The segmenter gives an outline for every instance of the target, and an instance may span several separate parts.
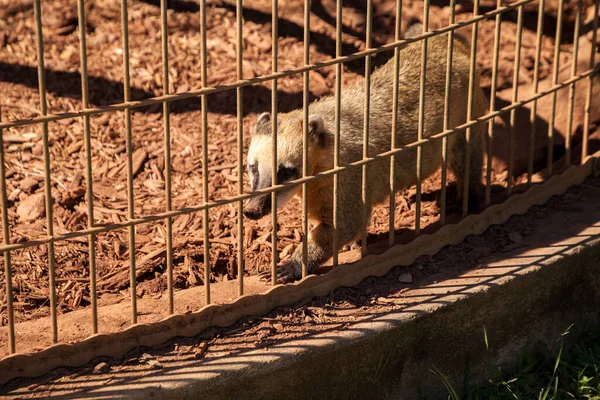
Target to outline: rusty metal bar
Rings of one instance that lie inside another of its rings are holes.
[[[543,23],[544,10],[545,0],[540,0],[539,4],[536,37],[536,54],[534,64],[533,91],[537,94],[539,89],[539,78],[541,54],[542,43]],[[534,163],[535,141],[537,113],[537,100],[534,100],[531,106],[530,119],[531,130],[530,133],[529,147],[527,177],[527,183],[531,185],[532,181]]]
[[[133,151],[131,117],[131,109],[125,109],[125,115],[127,166],[127,188],[128,210],[128,218],[131,220],[135,218],[134,211],[133,167],[132,160]],[[121,18],[123,41],[123,58],[124,80],[124,102],[130,102],[130,77],[129,54],[128,15],[128,0],[121,0]],[[132,324],[137,323],[136,265],[135,254],[135,227],[130,225],[128,230],[129,236],[129,252],[130,274],[131,303],[132,311]]]
[[[44,49],[41,16],[41,7],[40,0],[34,0],[34,13],[36,28],[36,39],[38,68],[39,95],[40,101],[40,112],[42,116],[47,115],[46,84],[46,78],[44,60]],[[45,191],[45,203],[47,230],[47,236],[50,237],[54,236],[53,217],[53,205],[51,189],[50,154],[48,135],[48,123],[43,121],[42,127]],[[54,243],[49,241],[48,246],[48,258],[50,303],[51,325],[52,339],[53,343],[58,343],[58,337],[57,310],[55,277],[56,277]]]
[[[81,68],[82,90],[82,104],[84,108],[89,108],[89,91],[87,61],[86,30],[85,7],[84,0],[77,0],[78,14]],[[84,142],[86,162],[86,195],[88,219],[88,228],[93,228],[95,224],[94,217],[93,200],[93,181],[91,151],[90,115],[83,116],[84,136]],[[92,334],[98,333],[97,300],[97,273],[96,269],[95,234],[90,234],[88,238],[89,248],[90,299],[91,301],[92,325]]]
[[[172,211],[171,162],[171,143],[170,120],[170,102],[164,102],[163,104],[165,161],[164,170],[166,212]],[[165,95],[170,94],[169,81],[168,44],[168,29],[167,6],[167,0],[160,0],[161,14],[161,37],[163,70],[163,90]],[[167,275],[167,286],[169,302],[169,314],[174,314],[173,263],[173,241],[172,218],[166,218],[166,253]]]
[[[519,77],[520,71],[520,61],[522,41],[523,15],[523,6],[518,9],[515,57],[513,72],[513,84],[512,103],[517,102],[518,98]],[[510,114],[510,126],[509,149],[508,165],[507,188],[508,195],[512,194],[513,182],[514,148],[515,146],[516,124],[516,110],[512,110]]]
[[[400,67],[400,48],[394,49],[394,66],[392,111],[391,143],[390,148],[393,151],[396,147],[396,142],[398,118],[399,81]],[[389,220],[389,235],[388,242],[389,246],[393,246],[395,242],[395,215],[396,187],[395,182],[396,178],[395,169],[396,162],[395,155],[390,155],[390,183]],[[396,0],[396,13],[395,36],[395,41],[400,40],[401,34],[402,10],[402,0]]]
[[[422,45],[422,51],[421,68],[420,81],[419,102],[418,125],[417,140],[419,141],[423,140],[424,122],[426,78],[427,66],[428,44],[428,40],[423,38]],[[419,145],[417,149],[416,170],[416,192],[415,215],[415,235],[419,235],[421,228],[420,224],[422,199],[421,200],[422,192],[422,149]],[[429,14],[430,0],[424,0],[423,23],[423,35],[429,30]]]
[[[4,253],[4,268],[6,283],[7,309],[7,318],[8,330],[7,334],[8,340],[8,353],[13,354],[16,350],[13,299],[11,255],[9,250]],[[8,212],[8,205],[6,185],[6,174],[5,159],[4,144],[3,129],[0,129],[0,190],[2,213],[2,218],[3,240],[4,245],[10,245],[10,232]],[[2,118],[1,107],[0,109],[0,122]]]
[[[571,85],[569,93],[569,104],[566,135],[565,142],[565,167],[568,167],[571,163],[571,149],[574,105],[575,89],[575,85]],[[579,37],[582,7],[582,1],[578,0],[574,31],[573,42],[571,77],[576,76],[577,71],[579,44]]]
[[[501,27],[501,14],[496,14],[495,27],[493,62],[492,70],[491,87],[489,108],[492,113],[495,109],[495,104],[497,88],[497,81]],[[485,200],[484,201],[485,207],[489,206],[491,202],[491,180],[493,153],[494,131],[494,120],[490,120],[488,124],[488,142],[486,166]],[[497,0],[497,8],[501,7],[501,0]]]
[[[335,117],[334,140],[334,168],[339,168],[340,144],[341,112],[341,89],[343,66],[342,62],[336,65],[335,90]],[[339,174],[334,174],[333,179],[334,183],[333,194],[333,235],[333,266],[338,267],[339,236],[338,229],[339,209]],[[336,58],[342,57],[342,0],[336,0]]]
[[[306,182],[337,174],[351,168],[356,168],[363,165],[386,159],[392,155],[396,155],[409,150],[460,132],[486,122],[492,119],[510,112],[512,110],[523,106],[600,72],[600,65],[552,87],[529,98],[512,104],[473,120],[434,135],[430,137],[365,159],[349,163],[345,166],[341,166],[312,175],[306,178],[301,178],[279,185],[236,196],[182,209],[172,211],[168,213],[161,213],[119,223],[114,223],[83,230],[61,234],[46,238],[0,246],[0,252],[12,251],[85,236],[92,233],[96,234],[113,230],[162,220],[168,217],[175,217],[181,215],[188,214],[245,200],[254,197],[292,188]]]
[[[243,88],[239,86],[236,90],[237,116],[237,131],[238,135],[237,142],[237,152],[238,193],[239,195],[243,194],[244,189],[243,170],[243,148],[244,144],[243,123]],[[238,252],[238,272],[238,293],[241,297],[244,292],[244,228],[243,201],[239,201],[237,210],[238,222],[237,242]],[[243,80],[243,43],[242,39],[243,27],[243,0],[236,0],[236,68],[237,78],[239,81]]]
[[[483,20],[490,19],[500,13],[504,13],[517,8],[521,5],[530,3],[534,0],[520,0],[498,10],[494,10],[471,19],[428,32],[426,35],[421,35],[358,52],[345,56],[338,57],[309,65],[269,74],[259,77],[212,87],[206,87],[186,92],[155,97],[137,101],[130,101],[97,108],[84,109],[76,111],[45,115],[32,118],[0,123],[0,129],[36,124],[43,122],[50,122],[65,119],[125,110],[149,106],[167,101],[178,101],[201,96],[205,94],[212,94],[222,92],[236,88],[249,86],[299,74],[304,72],[318,69],[363,58],[368,55],[372,56],[384,52],[391,51],[397,47],[404,47],[408,44],[427,38],[441,35],[451,31],[475,24]]]
[[[451,97],[452,75],[453,52],[454,44],[454,31],[448,31],[448,38],[446,66],[444,112],[443,131],[448,129],[450,124],[449,117],[450,95]],[[448,138],[444,137],[442,140],[442,150],[441,154],[442,158],[440,208],[440,224],[445,225],[446,211],[447,185],[448,153]],[[449,25],[454,24],[456,11],[456,0],[450,0],[450,8]]]
[[[201,129],[202,133],[202,152],[203,199],[206,205],[209,201],[208,160],[208,103],[207,94],[201,95],[202,123]],[[203,231],[204,241],[203,245],[204,269],[205,304],[210,304],[211,297],[210,294],[210,280],[211,276],[210,265],[209,216],[209,210],[206,206],[203,211]],[[200,0],[200,24],[201,46],[201,82],[203,87],[207,86],[207,40],[206,33],[207,29],[206,14],[206,0]]]
[[[591,110],[593,97],[593,77],[590,75],[588,83],[588,91],[586,96],[585,111],[582,145],[582,162],[588,154],[589,142],[589,133],[591,121]],[[595,1],[594,16],[591,47],[590,62],[591,69],[595,67],[595,60],[597,43],[598,21],[598,15],[600,11],[600,1]]]
[[[277,186],[277,171],[278,167],[277,158],[277,128],[278,84],[277,79],[272,81],[271,103],[272,141],[272,186]],[[272,262],[271,281],[273,286],[276,285],[277,279],[278,252],[277,249],[277,192],[271,192],[272,214],[272,232],[271,236],[272,242]],[[272,71],[274,75],[278,69],[278,0],[272,0]]]
[[[560,60],[560,44],[562,35],[563,15],[564,0],[559,0],[555,41],[555,45],[553,63],[552,84],[556,85],[558,81],[558,75]],[[551,112],[548,126],[547,141],[548,145],[547,154],[547,177],[552,176],[553,152],[554,140],[553,135],[554,131],[557,95],[555,91],[551,96]]]
[[[467,112],[467,121],[471,121],[473,110],[473,97],[475,86],[476,58],[477,49],[478,27],[478,21],[473,25],[470,58],[470,69],[468,101]],[[465,132],[466,148],[466,153],[464,171],[464,179],[462,211],[463,218],[468,214],[468,209],[470,178],[471,143],[471,128],[467,128]],[[473,17],[477,16],[479,13],[479,0],[474,0]]]
[[[303,141],[302,164],[302,176],[306,178],[309,174],[308,169],[308,156],[309,112],[309,71],[303,72]],[[308,276],[308,236],[309,232],[308,217],[308,196],[307,183],[302,184],[302,229],[303,233],[302,242],[302,277]],[[304,0],[304,65],[310,64],[310,10],[311,0]]]
[[[363,130],[363,159],[369,158],[369,150],[370,106],[371,78],[371,72],[372,64],[371,55],[366,55],[365,60],[364,101]],[[362,200],[363,204],[362,213],[362,228],[361,253],[364,257],[367,252],[368,245],[367,240],[367,231],[370,220],[370,197],[367,189],[368,167],[366,164],[362,166]],[[372,18],[373,0],[367,0],[367,6],[365,41],[366,49],[372,48]]]

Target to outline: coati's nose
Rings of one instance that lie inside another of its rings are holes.
[[[262,215],[262,213],[259,207],[255,206],[245,206],[243,210],[243,214],[248,218],[254,220],[259,219]]]
[[[247,218],[255,220],[260,218],[270,213],[271,209],[271,194],[251,198],[249,201],[244,207],[243,213]]]

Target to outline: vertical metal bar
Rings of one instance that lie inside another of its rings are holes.
[[[448,40],[447,51],[444,106],[444,117],[443,130],[445,131],[450,128],[449,113],[452,82],[453,46],[454,44],[454,30],[448,31]],[[447,179],[448,157],[448,138],[446,135],[442,140],[442,160],[441,183],[440,210],[440,224],[444,226],[446,215]],[[450,0],[450,9],[449,26],[455,23],[456,0]]]
[[[475,83],[476,57],[477,49],[478,27],[479,22],[474,22],[472,33],[470,61],[470,68],[469,87],[467,113],[467,121],[471,121],[473,112],[473,98]],[[465,133],[466,145],[466,153],[464,171],[464,181],[463,194],[462,215],[465,216],[468,214],[468,207],[470,183],[471,138],[472,127],[467,128]],[[473,16],[476,17],[479,13],[479,0],[475,0],[474,3]]]
[[[536,53],[534,65],[533,90],[536,95],[539,89],[539,75],[541,55],[544,11],[545,0],[540,0],[539,5],[536,38]],[[531,127],[529,145],[528,164],[527,181],[528,185],[532,183],[535,147],[536,124],[537,116],[537,100],[534,100],[531,107],[530,118],[530,123]]]
[[[133,152],[131,117],[131,109],[126,109],[125,114],[127,165],[127,187],[128,209],[128,218],[131,220],[135,218],[134,211],[133,172],[132,156]],[[130,77],[129,54],[128,19],[128,0],[121,0],[121,17],[123,41],[123,58],[124,80],[124,102],[130,102]],[[137,323],[136,267],[135,252],[135,228],[133,225],[128,227],[129,239],[130,284],[131,292],[132,324]]]
[[[80,49],[81,68],[82,88],[82,104],[84,109],[89,108],[89,91],[87,61],[86,30],[85,9],[84,0],[77,0],[78,12],[79,33]],[[86,163],[86,193],[88,220],[88,228],[92,229],[95,225],[93,203],[93,183],[91,151],[90,116],[86,114],[83,118],[84,134],[84,140]],[[95,234],[90,234],[88,238],[89,248],[89,262],[90,288],[93,334],[98,333],[97,300],[97,286],[96,282],[97,278],[95,246]]]
[[[278,165],[277,160],[277,113],[278,91],[278,83],[276,79],[272,81],[271,105],[272,137],[272,184],[274,187],[277,183],[277,169]],[[277,199],[276,192],[271,192],[272,212],[272,285],[276,285],[277,279],[277,266],[278,262],[277,241]],[[272,72],[275,73],[278,69],[278,0],[272,0]]]
[[[308,176],[308,145],[309,123],[309,72],[305,71],[303,75],[303,147],[302,177]],[[302,254],[302,277],[308,276],[308,266],[307,262],[308,258],[308,196],[307,183],[302,183],[302,227],[303,231]],[[304,0],[304,65],[308,65],[310,61],[310,0]]]
[[[203,181],[203,197],[205,204],[209,202],[208,169],[208,147],[207,94],[201,95],[202,123],[202,148],[203,152],[202,159]],[[209,305],[211,301],[210,290],[210,280],[211,276],[210,265],[209,219],[209,209],[205,207],[203,211],[204,257],[204,274],[205,296],[205,303]],[[206,33],[207,29],[206,22],[206,0],[200,0],[200,10],[201,58],[201,75],[202,87],[208,87],[207,76],[207,40]]]
[[[237,128],[238,136],[237,140],[238,152],[237,156],[238,160],[237,166],[238,178],[238,194],[242,194],[244,189],[243,180],[243,88],[239,87],[236,90],[237,112]],[[238,201],[238,236],[238,292],[241,297],[244,292],[243,282],[244,274],[244,228],[243,201]],[[238,80],[243,80],[243,44],[242,40],[243,26],[242,22],[243,4],[243,0],[236,0],[236,43],[236,67]]]
[[[363,134],[363,159],[368,158],[369,154],[368,148],[369,140],[370,108],[370,99],[371,67],[372,63],[371,56],[367,55],[365,58],[364,107]],[[368,174],[367,165],[362,165],[362,196],[363,206],[362,219],[363,223],[362,230],[361,252],[363,256],[367,254],[367,230],[369,223],[370,212],[369,195],[367,188],[367,184]],[[367,0],[367,15],[365,39],[367,49],[371,48],[372,44],[372,16],[373,0]]]
[[[6,284],[8,331],[7,333],[8,339],[8,353],[13,354],[16,350],[14,319],[13,300],[12,279],[12,271],[10,250],[4,253],[4,267]],[[0,190],[2,213],[2,218],[3,240],[4,245],[10,245],[10,232],[8,216],[8,206],[6,186],[6,178],[5,159],[4,146],[3,129],[0,128]],[[1,107],[0,109],[0,121],[2,121]]]
[[[392,112],[391,143],[390,147],[393,151],[396,147],[396,142],[398,118],[399,77],[400,69],[400,48],[396,47],[394,50],[394,67]],[[395,170],[396,160],[393,153],[390,158],[390,200],[389,205],[390,209],[389,214],[389,247],[393,246],[395,241],[395,200],[396,188],[395,183],[396,177]],[[402,0],[396,0],[396,13],[395,36],[395,41],[399,41],[401,38]]]
[[[575,93],[575,84],[570,85],[569,100],[569,105],[567,125],[565,145],[565,167],[568,167],[571,163],[571,146],[573,122],[574,101]],[[572,59],[571,78],[577,75],[577,71],[579,44],[579,36],[582,6],[582,1],[578,0],[576,17],[574,30],[573,45]]]
[[[588,155],[589,139],[589,133],[591,121],[591,110],[593,97],[593,84],[594,75],[591,75],[588,79],[588,92],[586,98],[584,123],[582,145],[582,164]],[[590,60],[590,69],[595,68],[595,59],[597,43],[598,19],[600,1],[595,1],[594,18],[592,38],[592,42]]]
[[[555,41],[554,57],[553,62],[552,85],[556,85],[558,82],[558,75],[560,60],[560,45],[562,34],[564,0],[559,0]],[[547,154],[547,170],[548,178],[552,175],[553,153],[553,145],[554,141],[553,138],[555,119],[557,93],[555,90],[551,96],[551,112],[548,126],[547,141],[548,145]]]
[[[38,65],[39,95],[40,99],[40,111],[42,116],[47,115],[46,86],[46,80],[44,60],[43,34],[42,29],[40,0],[34,0],[34,12],[36,27],[36,38]],[[42,122],[43,153],[44,161],[45,197],[45,203],[47,222],[47,231],[48,237],[53,237],[53,205],[51,189],[50,162],[50,153],[48,135],[48,122]],[[48,242],[48,257],[50,300],[51,326],[53,344],[58,342],[57,308],[56,299],[55,274],[55,261],[54,242]]]
[[[339,167],[339,152],[341,120],[341,93],[342,71],[343,73],[342,63],[338,63],[336,66],[335,93],[335,121],[334,144],[334,167]],[[339,173],[335,173],[333,177],[334,182],[333,197],[334,202],[333,205],[333,265],[335,268],[338,264],[339,237],[338,228],[339,185]],[[336,0],[336,57],[342,57],[342,0]]]
[[[166,210],[168,212],[172,210],[171,164],[171,144],[170,121],[170,102],[163,102],[163,108],[164,130],[164,137],[165,159],[164,170]],[[170,94],[169,82],[168,45],[167,0],[160,0],[161,14],[161,37],[162,51],[163,73],[163,89],[164,95]],[[167,282],[169,302],[169,314],[174,314],[173,273],[173,242],[172,217],[166,218],[166,253],[167,275]]]
[[[491,90],[489,108],[491,113],[495,111],[495,102],[497,90],[497,79],[498,71],[499,53],[500,41],[502,14],[497,14],[495,21],[496,24],[495,31],[493,62],[491,84]],[[489,206],[491,202],[491,181],[493,152],[494,130],[494,119],[491,119],[488,123],[488,142],[486,168],[485,205],[485,207]],[[501,8],[501,0],[497,0],[496,8]]]
[[[513,73],[513,83],[512,104],[516,103],[518,99],[518,93],[519,81],[518,83],[520,68],[520,60],[522,41],[523,13],[523,6],[518,7],[517,31],[514,66]],[[512,193],[513,172],[515,139],[516,129],[516,108],[510,111],[510,125],[509,150],[508,167],[507,186],[508,196]]]
[[[422,40],[422,56],[420,81],[419,102],[418,125],[417,140],[421,141],[423,137],[424,125],[425,96],[427,63],[428,43],[428,39],[426,38]],[[421,227],[420,222],[421,213],[422,169],[422,147],[418,145],[417,150],[416,173],[416,201],[415,224],[415,233],[416,235],[420,234]],[[423,29],[424,35],[429,30],[429,12],[430,0],[424,0]]]

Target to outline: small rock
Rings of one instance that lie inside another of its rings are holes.
[[[39,185],[39,181],[31,177],[25,177],[20,183],[20,189],[24,192],[28,193],[32,193]]]
[[[393,299],[389,299],[385,297],[378,297],[377,300],[377,302],[387,304],[391,304],[395,303],[395,300]]]
[[[511,241],[517,244],[518,244],[522,243],[523,239],[520,233],[518,232],[511,232],[508,236]]]
[[[17,216],[25,222],[30,222],[35,220],[45,215],[45,193],[37,193],[30,196],[26,199],[20,203],[17,209]]]
[[[147,353],[143,353],[139,360],[139,361],[144,363],[155,369],[162,369],[163,365],[153,356]]]
[[[140,356],[139,361],[142,362],[146,362],[154,359],[154,356],[151,355],[147,353],[144,353]]]
[[[283,324],[275,322],[277,323],[272,323],[272,326],[278,331],[282,331],[284,329]]]
[[[197,359],[203,358],[206,353],[208,348],[208,343],[205,341],[204,341],[200,344],[200,348],[194,353],[194,357]]]
[[[110,366],[109,364],[105,362],[100,362],[102,363],[97,364],[94,369],[93,372],[96,373],[102,373],[107,372],[110,370]]]
[[[147,361],[147,364],[153,368],[154,369],[162,369],[163,367],[163,366],[159,361],[155,359],[152,359]]]
[[[407,273],[402,273],[399,277],[399,282],[404,283],[412,283],[413,281],[413,277],[411,273],[405,272]]]
[[[192,148],[188,145],[180,152],[180,156],[183,157],[188,157],[192,155],[193,153],[193,152]]]

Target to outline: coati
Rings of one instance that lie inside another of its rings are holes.
[[[308,217],[313,226],[308,235],[308,270],[312,271],[340,249],[333,249],[333,176],[328,176],[308,182]],[[396,146],[401,147],[417,140],[422,42],[413,42],[400,51],[400,69]],[[447,35],[440,35],[428,39],[423,138],[443,132],[443,119],[447,56]],[[369,156],[390,151],[393,92],[394,58],[371,74]],[[330,95],[313,102],[309,107],[308,175],[333,169],[334,130],[335,126],[335,98]],[[277,120],[277,183],[281,184],[302,177],[303,110],[296,110],[288,113],[279,113]],[[362,83],[341,90],[340,162],[342,166],[362,159],[363,141],[364,85]],[[351,241],[360,234],[362,226],[362,168],[352,166],[339,174],[338,233],[340,247]],[[272,170],[271,118],[268,112],[259,116],[254,127],[248,154],[248,170],[253,191],[271,186]],[[449,116],[449,126],[454,127],[466,123],[470,67],[469,50],[466,41],[457,35],[454,45]],[[367,185],[369,216],[373,204],[383,203],[389,196],[390,160],[386,159],[368,164]],[[469,186],[470,196],[476,198],[481,185],[482,163],[483,124],[478,124],[471,130],[471,146]],[[462,194],[466,156],[465,131],[449,136],[448,166],[456,177],[458,193]],[[416,147],[396,155],[395,163],[396,188],[401,191],[416,183]],[[434,173],[441,164],[442,141],[438,140],[422,146],[422,179]],[[302,246],[298,246],[289,261],[278,268],[278,282],[285,283],[301,278]],[[244,207],[244,215],[251,219],[259,219],[271,212],[271,194],[251,198]],[[476,73],[472,120],[485,114],[488,103],[479,85]],[[301,194],[301,184],[291,189],[277,192],[278,206],[283,206],[292,196]]]

